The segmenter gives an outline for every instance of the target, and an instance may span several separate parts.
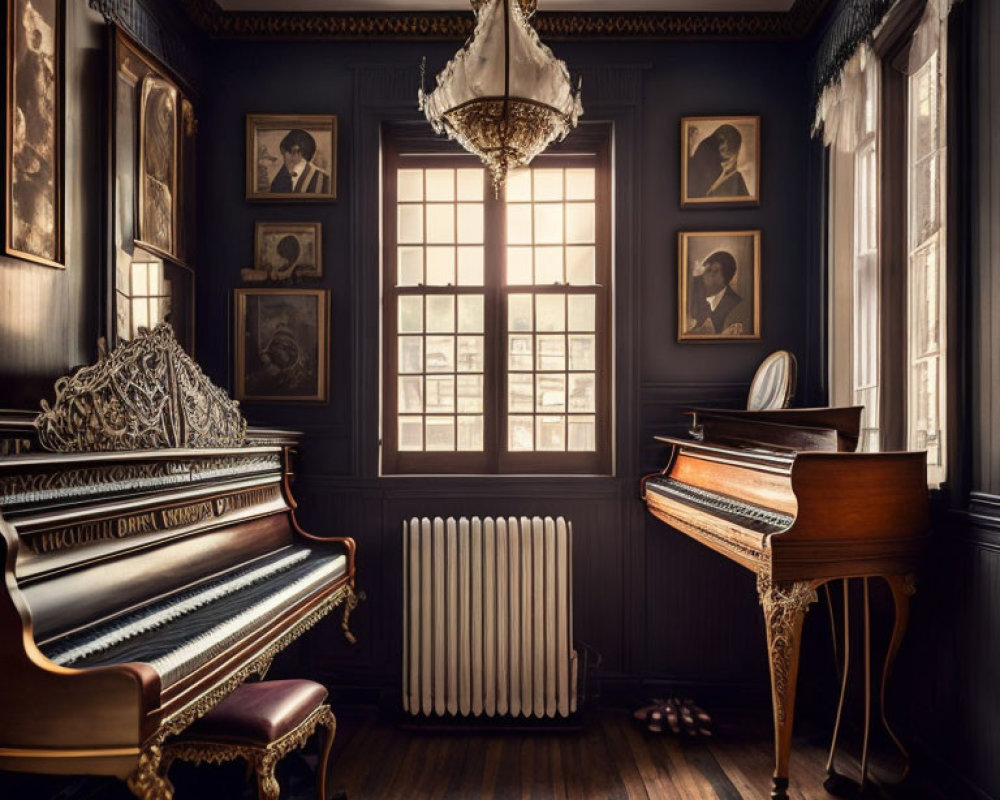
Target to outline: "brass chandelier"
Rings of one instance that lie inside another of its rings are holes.
[[[564,138],[577,124],[582,109],[579,84],[574,92],[566,64],[557,58],[540,40],[530,21],[536,9],[537,0],[470,0],[477,19],[474,33],[437,77],[437,87],[428,95],[420,88],[419,105],[437,133],[445,133],[469,152],[478,156],[491,171],[495,190],[499,192],[509,170],[526,165],[552,142]]]

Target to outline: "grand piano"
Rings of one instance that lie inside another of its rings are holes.
[[[755,411],[692,409],[691,437],[656,437],[671,447],[666,468],[641,480],[641,495],[651,515],[754,572],[764,616],[770,666],[775,744],[775,771],[771,798],[787,799],[789,762],[801,632],[805,613],[822,585],[837,579],[881,577],[889,584],[895,607],[895,624],[883,668],[883,687],[902,639],[908,616],[908,601],[914,590],[914,571],[929,530],[926,458],[923,452],[857,453],[861,407]]]
[[[290,440],[272,432],[249,433],[237,407],[180,349],[167,326],[159,326],[56,385],[58,400],[35,420],[39,442],[51,451],[0,457],[0,559],[4,569],[0,595],[0,769],[41,773],[112,775],[124,779],[136,798],[170,800],[173,788],[159,770],[161,745],[211,708],[248,677],[265,673],[274,655],[337,606],[344,606],[343,628],[349,639],[348,616],[356,604],[353,539],[309,534],[297,524],[291,486]]]

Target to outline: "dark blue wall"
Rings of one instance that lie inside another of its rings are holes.
[[[332,291],[331,402],[325,406],[247,405],[250,422],[299,428],[307,433],[298,490],[303,516],[312,527],[343,531],[358,537],[361,580],[371,600],[357,615],[362,642],[353,652],[339,646],[332,624],[328,636],[312,637],[308,656],[318,670],[360,683],[393,684],[398,677],[400,624],[399,522],[408,515],[519,512],[569,514],[575,523],[576,634],[602,652],[607,679],[650,678],[765,696],[768,688],[762,623],[751,576],[648,517],[636,495],[639,474],[662,465],[663,453],[650,438],[682,424],[677,408],[697,403],[741,404],[756,366],[772,349],[791,349],[800,360],[799,402],[822,403],[820,266],[816,256],[817,185],[810,157],[807,51],[801,43],[714,42],[552,43],[557,55],[587,75],[582,91],[589,117],[615,120],[616,218],[617,474],[614,478],[542,479],[378,478],[376,427],[378,344],[377,160],[370,154],[379,119],[420,118],[415,106],[421,56],[427,55],[429,76],[440,69],[459,43],[213,42],[200,116],[200,243],[197,315],[197,357],[213,379],[232,388],[233,352],[232,296],[241,268],[251,262],[255,220],[318,220],[323,223],[324,275],[316,284]],[[678,230],[763,229],[762,341],[756,343],[680,345],[676,342]],[[338,201],[330,204],[247,203],[244,199],[245,113],[334,113],[339,116]],[[679,210],[679,132],[681,115],[757,113],[762,117],[762,203],[758,209]],[[639,76],[618,93],[614,82],[625,74]]]

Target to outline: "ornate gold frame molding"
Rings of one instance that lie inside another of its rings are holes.
[[[800,39],[809,32],[830,0],[796,0],[791,9],[785,13],[629,12],[537,12],[531,21],[543,39],[659,39],[682,38],[745,39]],[[226,12],[213,0],[180,0],[180,4],[195,24],[211,36],[219,38],[369,39],[465,39],[472,34],[475,20],[470,8],[469,13],[388,13]]]

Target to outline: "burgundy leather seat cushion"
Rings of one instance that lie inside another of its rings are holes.
[[[190,726],[179,736],[178,740],[216,741],[265,745],[281,737],[299,725],[311,713],[325,701],[328,693],[323,685],[308,680],[276,680],[243,684],[209,712]]]

